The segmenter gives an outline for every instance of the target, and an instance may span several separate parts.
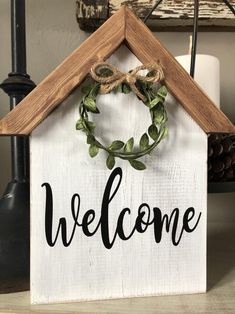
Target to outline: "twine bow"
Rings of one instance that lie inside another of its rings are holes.
[[[139,66],[127,73],[124,73],[112,65],[106,62],[97,62],[91,69],[90,73],[93,79],[101,84],[100,89],[100,94],[106,94],[110,92],[114,89],[119,85],[123,83],[127,83],[135,94],[144,102],[146,102],[146,98],[140,91],[136,86],[136,81],[139,80],[147,82],[161,82],[164,78],[164,74],[162,69],[160,65],[156,64],[157,63],[144,65]],[[144,76],[137,73],[142,70],[148,70],[151,72],[151,76]],[[108,74],[102,77],[102,70],[108,70]]]

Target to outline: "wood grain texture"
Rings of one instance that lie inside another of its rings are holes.
[[[126,38],[130,48],[139,59],[143,63],[158,61],[162,64],[165,74],[165,81],[170,91],[206,133],[235,133],[235,127],[226,117],[211,101],[203,92],[169,52],[164,48],[160,42],[142,22],[125,5],[92,35],[60,65],[31,92],[16,108],[5,116],[0,122],[0,135],[27,135],[55,109],[82,81],[94,63],[99,59],[105,59],[115,51]]]
[[[89,31],[99,26],[110,16],[116,13],[124,3],[129,6],[138,17],[143,18],[148,14],[155,2],[155,0],[108,0],[99,2],[99,8],[97,8],[96,1],[88,0],[78,0],[77,19],[81,29]],[[168,0],[162,2],[150,17],[146,24],[152,29],[150,30],[182,31],[192,27],[193,21],[194,2],[190,0],[183,1],[181,0]],[[235,29],[235,17],[222,0],[200,0],[199,25],[199,29],[203,30],[218,31],[216,30],[226,31]],[[230,0],[231,5],[235,5],[235,0]]]
[[[132,51],[143,64],[150,62],[159,62],[163,68],[165,76],[165,83],[170,91],[177,99],[185,109],[206,133],[235,133],[235,127],[228,119],[205,94],[197,84],[176,60],[166,49],[162,44],[144,24],[140,19],[138,19],[130,9],[126,8],[126,39],[129,46]]]
[[[125,24],[124,19],[125,16],[123,8],[111,18],[100,28],[93,34],[61,64],[47,77],[12,111],[0,122],[0,134],[5,135],[25,135],[30,134],[33,129],[50,114],[53,109],[58,105],[70,94],[73,89],[81,83],[93,64],[100,59],[106,59],[121,44],[124,39],[124,28]]]

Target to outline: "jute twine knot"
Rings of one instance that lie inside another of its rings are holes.
[[[122,72],[117,68],[110,64],[106,62],[98,62],[91,68],[90,73],[93,79],[101,84],[100,89],[100,94],[105,94],[109,93],[119,85],[125,82],[129,85],[132,90],[143,102],[147,101],[146,97],[144,96],[136,86],[136,81],[138,80],[146,82],[150,82],[154,83],[162,81],[164,78],[164,74],[162,68],[159,64],[153,63],[155,64],[151,64],[143,65],[139,66],[127,73]],[[151,76],[144,76],[137,73],[143,70],[149,70]],[[108,73],[104,76],[102,76],[102,69]]]

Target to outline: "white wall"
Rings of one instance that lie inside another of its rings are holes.
[[[37,84],[86,38],[87,35],[80,31],[76,21],[75,12],[75,0],[39,0],[35,1],[31,0],[26,0],[27,28],[27,34],[28,72]],[[221,65],[221,109],[235,122],[235,90],[234,86],[235,80],[235,64],[234,60],[235,42],[235,33],[220,33],[199,33],[198,40],[198,53],[212,54],[219,58]],[[6,78],[6,74],[11,71],[10,48],[10,0],[0,0],[0,28],[1,32],[0,39],[1,44],[0,55],[0,81]],[[222,217],[224,220],[231,212],[235,221],[235,211],[233,210],[235,199],[235,193],[227,195],[210,195],[209,200],[209,217],[221,219],[221,213],[226,213]],[[188,50],[188,43],[189,33],[159,33],[158,36],[164,44],[174,55],[185,54]],[[0,194],[2,193],[10,176],[9,138],[0,138]],[[8,110],[8,99],[1,90],[0,95],[0,117],[4,116]]]

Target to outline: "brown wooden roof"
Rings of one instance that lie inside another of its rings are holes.
[[[27,135],[55,109],[83,80],[88,73],[93,64],[99,60],[106,60],[120,45],[124,40],[130,49],[143,64],[154,62],[160,62],[163,68],[165,77],[165,84],[171,93],[206,133],[235,133],[235,127],[230,121],[215,105],[201,89],[191,77],[144,24],[134,15],[132,11],[124,6],[106,22],[66,59],[27,96],[21,102],[16,108],[7,114],[0,122],[0,135]]]

